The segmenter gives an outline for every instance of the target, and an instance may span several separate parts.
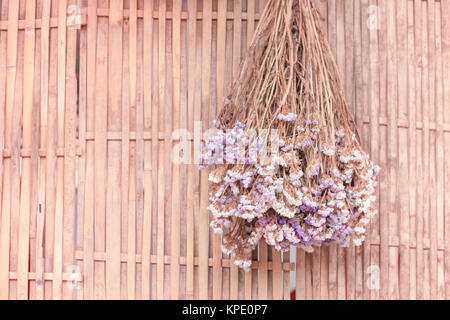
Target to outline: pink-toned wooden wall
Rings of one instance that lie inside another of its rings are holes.
[[[215,116],[258,22],[265,0],[1,0],[0,43],[0,276],[0,299],[187,299],[290,299],[292,277],[298,299],[450,299],[450,0],[317,0],[324,26],[341,72],[345,93],[353,109],[365,148],[382,168],[378,192],[380,214],[372,223],[369,237],[362,247],[343,249],[331,246],[306,255],[301,249],[294,255],[276,253],[261,243],[251,273],[240,272],[220,250],[220,238],[210,232],[206,207],[208,195],[207,173],[200,173],[194,165],[176,165],[171,160],[171,150],[180,142],[171,135],[176,128],[187,128],[193,135],[194,121],[202,121],[206,129]]]

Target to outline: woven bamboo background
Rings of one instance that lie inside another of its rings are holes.
[[[1,0],[0,43],[0,205],[0,299],[186,299],[291,299],[290,277],[295,279],[296,299],[450,299],[450,0],[316,0],[323,15],[323,24],[340,69],[346,95],[355,113],[365,148],[382,168],[378,193],[380,214],[373,222],[369,237],[363,247],[342,249],[331,246],[312,253],[279,254],[262,245],[256,253],[252,272],[245,274],[235,268],[229,258],[220,253],[220,238],[210,232],[206,207],[208,191],[207,174],[199,173],[194,165],[176,165],[171,162],[171,149],[180,142],[171,135],[176,128],[186,128],[193,134],[193,122],[202,120],[206,129],[214,117],[255,29],[265,0]]]

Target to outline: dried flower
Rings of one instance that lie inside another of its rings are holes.
[[[305,10],[308,6],[292,1],[292,13],[288,21],[281,1],[270,1],[262,18],[264,26],[254,38],[264,42],[250,47],[250,53],[232,90],[225,100],[222,110],[214,124],[216,132],[203,139],[199,169],[217,166],[209,175],[211,186],[209,198],[211,202],[208,208],[212,216],[211,227],[215,232],[222,233],[222,251],[233,256],[235,264],[247,271],[251,269],[251,254],[261,240],[277,250],[284,252],[292,245],[310,252],[316,247],[335,243],[344,247],[350,244],[361,245],[370,219],[377,212],[375,206],[375,193],[376,179],[380,168],[371,162],[356,138],[351,118],[339,82],[335,81],[339,75],[329,48],[317,37],[303,37],[299,33],[316,34],[320,19],[316,10]],[[268,34],[286,34],[286,39],[296,39],[293,45],[275,43],[272,37],[261,36]],[[254,57],[263,56],[268,57],[265,64],[260,66]],[[298,60],[292,62],[290,48],[294,49]],[[305,68],[300,62],[307,58],[311,67]],[[304,18],[313,20],[318,23],[304,23]],[[288,27],[282,30],[275,30],[276,26]],[[314,58],[320,52],[321,59]],[[324,78],[315,75],[324,73]]]
[[[285,115],[283,114],[279,114],[277,118],[279,119],[277,120],[288,122],[292,122],[296,120],[297,118],[297,114],[291,113],[289,113]]]

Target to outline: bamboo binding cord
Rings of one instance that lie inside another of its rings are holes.
[[[292,244],[310,251],[323,244],[337,243],[342,246],[361,245],[369,219],[376,211],[374,207],[375,178],[379,170],[363,151],[357,136],[355,123],[349,112],[334,58],[322,31],[319,13],[312,0],[271,0],[266,7],[234,84],[215,123],[216,131],[204,138],[200,169],[217,164],[209,176],[211,186],[209,211],[213,214],[212,226],[215,231],[223,234],[221,250],[234,256],[235,264],[247,270],[251,269],[251,252],[262,238],[277,250],[286,252]]]

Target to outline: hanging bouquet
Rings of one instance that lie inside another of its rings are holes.
[[[334,242],[342,246],[361,245],[371,216],[375,213],[375,185],[379,168],[371,162],[359,143],[356,128],[345,100],[336,64],[327,42],[320,28],[320,15],[311,0],[270,0],[265,9],[238,78],[235,82],[220,114],[215,122],[216,132],[203,138],[200,169],[215,166],[208,177],[211,183],[209,210],[213,217],[211,225],[215,232],[222,233],[222,252],[235,256],[235,264],[248,271],[251,265],[251,253],[262,238],[271,246],[280,251],[287,251],[292,246],[302,247],[309,252],[315,247]]]

